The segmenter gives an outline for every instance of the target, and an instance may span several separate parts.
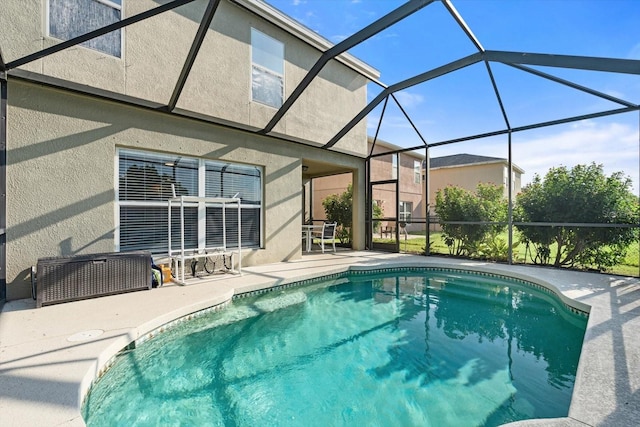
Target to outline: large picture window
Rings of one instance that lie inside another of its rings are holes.
[[[284,90],[284,44],[252,28],[251,33],[252,79],[252,100],[277,108],[281,106],[283,102]]]
[[[56,38],[66,41],[111,24],[118,22],[122,19],[122,0],[48,0],[49,35]],[[121,57],[122,44],[121,39],[121,30],[116,30],[81,44],[82,45],[116,57]]]
[[[118,183],[117,202],[119,221],[118,246],[120,251],[137,250],[148,250],[154,253],[168,253],[168,214],[167,201],[173,194],[204,197],[241,197],[242,247],[260,247],[262,207],[262,169],[254,166],[133,150],[121,149],[118,153]],[[185,208],[185,248],[200,248],[222,246],[222,207],[217,204],[192,204]],[[227,247],[232,248],[238,245],[237,224],[237,210],[227,206],[225,213]],[[179,210],[172,210],[172,246],[177,250],[180,243],[180,227]]]

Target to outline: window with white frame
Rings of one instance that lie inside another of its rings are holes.
[[[253,28],[251,29],[252,83],[252,100],[277,108],[282,107],[284,92],[284,44],[276,40]]]
[[[414,183],[419,184],[421,183],[421,175],[422,177],[421,168],[421,162],[416,160],[414,160]]]
[[[114,23],[119,22],[122,18],[122,0],[48,0],[48,30],[50,36],[66,41]],[[119,29],[82,43],[82,45],[116,57],[121,57],[122,45],[120,28]]]
[[[399,221],[403,222],[407,222],[411,221],[412,209],[412,202],[406,202],[400,201],[399,210],[399,215],[398,217]]]
[[[118,247],[120,251],[137,250],[148,250],[154,253],[166,253],[168,249],[168,214],[167,201],[173,194],[206,197],[232,197],[237,196],[241,198],[241,241],[243,247],[260,247],[261,237],[262,198],[262,171],[261,167],[126,149],[119,149],[118,154],[118,176],[117,206],[119,220]],[[222,206],[214,204],[194,203],[185,207],[185,248],[217,247],[222,245]],[[231,206],[225,208],[226,246],[230,248],[236,247],[238,242],[237,225],[237,210]],[[177,250],[180,244],[180,226],[179,209],[173,209],[171,218],[172,245]]]

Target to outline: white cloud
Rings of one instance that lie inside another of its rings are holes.
[[[638,191],[640,178],[639,173],[640,164],[639,139],[638,129],[630,124],[619,122],[601,123],[590,121],[585,121],[572,124],[568,129],[554,134],[548,134],[530,139],[526,139],[526,134],[514,136],[513,153],[514,163],[526,170],[523,182],[530,182],[536,173],[543,177],[551,167],[565,166],[569,168],[579,164],[589,164],[593,162],[603,165],[604,170],[607,175],[621,171],[632,178],[634,185],[634,193]]]
[[[393,115],[386,113],[383,122],[381,126],[381,130],[385,130],[392,129],[396,130],[403,129],[411,130],[411,133],[415,133],[413,127],[407,118],[403,115]],[[380,119],[380,115],[369,115],[367,118],[367,128],[370,130],[374,130],[378,127],[378,123]],[[433,124],[433,122],[427,119],[419,120],[413,120],[412,118],[413,123],[420,129],[425,126]],[[400,141],[395,141],[389,138],[388,141],[397,145],[404,146]],[[405,137],[408,135],[402,134],[401,137]]]
[[[624,99],[626,95],[626,94],[618,90],[612,89],[610,89],[604,92],[604,93],[610,96],[615,97],[620,99]]]
[[[407,119],[403,116],[391,116],[385,114],[383,122],[380,128],[393,129],[410,129],[411,126]],[[380,116],[371,116],[371,115],[367,117],[367,127],[371,130],[375,130],[378,126],[380,120]],[[395,144],[399,144],[390,140],[387,142],[391,142]]]
[[[546,128],[535,131],[514,133],[512,137],[512,156],[514,164],[526,171],[522,177],[522,185],[531,182],[536,174],[543,178],[552,167],[564,166],[570,168],[580,164],[602,164],[606,175],[621,171],[633,180],[633,191],[636,195],[640,189],[640,137],[637,118],[629,117],[628,123],[623,115],[619,119],[608,121],[581,121],[561,127]],[[494,157],[507,158],[507,135],[438,147],[430,153],[435,157],[459,153],[466,153]]]
[[[379,33],[368,39],[363,43],[367,43],[372,42],[378,43],[386,39],[393,39],[398,38],[400,37],[398,33],[394,32],[388,32],[388,30],[387,30],[380,33]]]
[[[628,59],[636,59],[636,60],[640,59],[640,43],[638,43],[632,48],[627,56]]]
[[[405,90],[405,91],[398,92],[394,94],[400,104],[404,109],[411,108],[415,107],[421,104],[424,100],[424,96],[420,94],[410,92]]]
[[[344,40],[350,36],[351,35],[340,34],[336,34],[338,35],[333,35],[329,37],[329,40],[336,44]]]

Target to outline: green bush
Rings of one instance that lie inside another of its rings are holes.
[[[352,238],[352,217],[353,195],[352,185],[349,184],[346,191],[340,194],[334,194],[327,197],[322,201],[327,221],[337,223],[336,236],[342,244],[350,245]],[[373,213],[373,218],[383,218],[383,209],[374,203],[372,207]],[[374,232],[379,230],[380,225],[380,221],[373,220],[373,226]]]
[[[504,198],[501,188],[491,184],[485,184],[479,183],[475,193],[456,186],[449,186],[437,191],[435,211],[439,218],[443,233],[443,239],[448,248],[450,254],[458,256],[477,256],[484,252],[494,257],[502,258],[502,254],[498,254],[503,247],[496,242],[496,235],[504,230],[507,213],[508,202]],[[491,222],[500,224],[459,224],[450,222]]]
[[[631,179],[618,172],[608,177],[603,173],[603,166],[593,163],[589,165],[578,165],[569,170],[564,166],[550,169],[542,180],[537,174],[531,183],[524,187],[517,197],[514,218],[516,222],[535,222],[591,224],[638,224],[639,216],[638,198],[631,193]],[[516,225],[521,235],[521,241],[526,245],[534,263],[573,267],[593,267],[603,270],[618,264],[624,259],[629,245],[638,239],[638,230],[634,228],[561,225],[555,226]],[[556,250],[550,250],[553,244]]]

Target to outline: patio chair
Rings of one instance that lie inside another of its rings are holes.
[[[332,223],[324,223],[320,232],[316,232],[312,237],[315,243],[316,239],[321,248],[323,254],[325,251],[325,243],[331,243],[333,247],[333,252],[336,252],[335,242],[335,238],[337,223],[336,222]]]

